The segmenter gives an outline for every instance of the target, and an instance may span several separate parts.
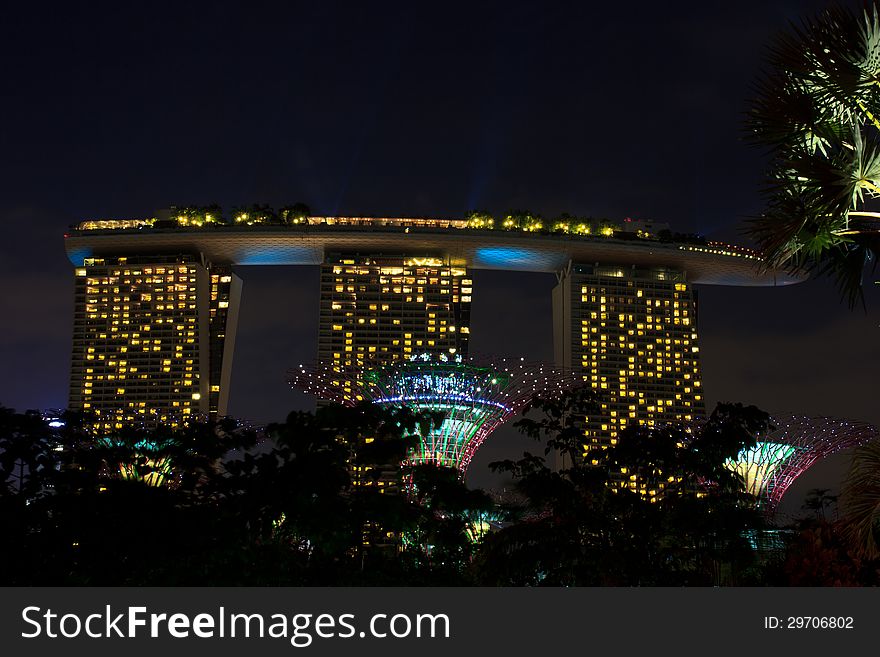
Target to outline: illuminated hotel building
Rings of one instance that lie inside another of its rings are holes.
[[[555,357],[557,365],[581,375],[598,395],[601,409],[597,415],[586,418],[586,447],[615,444],[617,436],[626,426],[636,423],[651,425],[676,421],[689,421],[704,414],[694,292],[682,272],[659,267],[571,265],[558,275],[559,282],[553,293]]]
[[[336,375],[328,375],[328,384],[339,390],[336,400],[344,403],[358,400],[365,364],[371,367],[408,359],[415,354],[427,354],[466,357],[468,351],[472,282],[466,268],[449,266],[442,258],[328,253],[321,267],[318,362]],[[352,465],[352,478],[356,486],[374,486],[382,493],[399,491],[400,473],[396,463],[389,465],[370,475],[371,466]],[[368,521],[364,526],[363,544],[396,549],[399,537]],[[326,396],[318,403],[326,403]]]
[[[100,431],[121,427],[124,422],[160,423],[173,426],[190,417],[226,415],[233,346],[241,283],[228,266],[213,266],[194,256],[88,257],[75,270],[75,311],[69,408],[95,415],[94,427]]]
[[[175,218],[83,221],[65,234],[65,248],[75,270],[76,296],[70,408],[98,412],[103,428],[131,419],[172,422],[187,416],[226,413],[240,283],[230,267],[291,265],[320,267],[318,363],[342,370],[393,362],[418,353],[468,356],[472,271],[481,269],[558,274],[559,283],[553,293],[556,364],[580,375],[604,397],[602,412],[588,422],[589,443],[608,444],[631,422],[656,423],[699,416],[703,411],[693,285],[775,286],[796,283],[804,277],[760,265],[760,255],[735,246],[689,241],[660,241],[631,222],[616,229],[606,227],[596,234],[573,225],[539,229],[532,225],[491,228],[491,222],[437,218],[294,217],[285,223],[270,213],[238,214],[231,223],[205,210],[201,213],[182,212]]]
[[[468,349],[472,282],[466,268],[449,266],[442,259],[430,257],[329,254],[321,268],[318,359],[321,364],[346,370],[361,369],[367,361],[376,364],[388,363],[422,353],[468,356]],[[351,387],[351,381],[342,378],[339,385]]]

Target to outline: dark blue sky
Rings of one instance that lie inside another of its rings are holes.
[[[499,213],[509,208],[670,221],[674,228],[734,240],[744,218],[759,213],[763,154],[742,142],[742,119],[765,45],[789,21],[825,5],[819,1],[520,3],[215,3],[187,6],[158,3],[16,4],[5,9],[0,26],[3,97],[0,110],[0,218],[5,230],[0,246],[0,364],[0,403],[16,408],[59,407],[66,403],[72,309],[72,271],[63,254],[62,235],[67,225],[86,218],[149,216],[167,204],[307,203],[318,213],[459,215],[474,206]],[[848,311],[830,285],[819,280],[789,289],[702,289],[700,316],[707,398],[755,403],[769,411],[841,415],[880,423],[874,372],[880,356],[877,288],[868,290],[869,313]],[[279,419],[291,408],[308,402],[284,386],[284,368],[316,355],[317,273],[308,269],[242,269],[245,293],[232,391],[232,413],[261,421]],[[477,272],[472,341],[475,351],[543,358],[551,357],[550,277]],[[479,471],[511,443],[489,443],[473,465]]]

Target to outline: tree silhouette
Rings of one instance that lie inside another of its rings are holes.
[[[366,403],[354,408],[327,406],[314,413],[291,413],[285,422],[267,426],[259,442],[256,432],[231,420],[192,422],[177,430],[131,426],[98,436],[71,414],[64,428],[54,430],[35,412],[20,414],[0,408],[0,512],[5,527],[0,542],[0,560],[13,566],[2,571],[4,584],[158,585],[239,584],[333,585],[374,583],[447,584],[470,582],[476,524],[492,507],[486,494],[466,489],[457,472],[431,465],[401,466],[423,433],[442,420],[442,415]]]
[[[813,511],[816,520],[820,520],[827,521],[826,510],[836,505],[839,496],[830,494],[830,489],[815,488],[809,491],[802,507],[805,510]]]
[[[0,497],[14,496],[21,504],[43,493],[47,475],[54,465],[52,450],[52,432],[38,411],[31,411],[21,414],[0,406]]]
[[[53,429],[36,413],[17,414],[0,408],[0,471],[6,476],[0,496],[4,532],[0,539],[0,560],[12,567],[1,570],[4,584],[163,585],[360,585],[364,584],[645,585],[719,584],[747,581],[755,556],[748,543],[764,526],[738,476],[723,464],[766,426],[766,415],[751,407],[721,404],[702,427],[633,427],[620,435],[618,445],[583,459],[583,431],[578,420],[592,409],[593,393],[584,389],[536,404],[536,412],[518,422],[521,429],[544,444],[544,454],[494,464],[514,477],[521,500],[498,531],[485,532],[487,518],[498,518],[498,508],[485,493],[467,489],[457,471],[428,464],[401,465],[422,434],[441,422],[443,415],[375,405],[321,407],[316,413],[291,413],[285,422],[271,425],[260,434],[231,420],[191,424],[179,430],[127,427],[98,437],[71,415],[61,429]],[[561,468],[552,469],[546,460],[560,456]]]
[[[596,402],[583,389],[555,400],[539,400],[534,406],[542,412],[540,419],[526,418],[518,424],[527,435],[547,441],[544,458],[527,452],[520,460],[494,463],[492,468],[510,473],[524,499],[521,521],[488,537],[478,559],[484,583],[512,585],[656,585],[708,584],[735,581],[755,561],[748,543],[748,533],[764,529],[754,498],[745,492],[741,478],[727,467],[724,461],[755,442],[755,434],[768,426],[768,415],[752,407],[721,403],[706,423],[696,429],[680,426],[651,427],[632,426],[620,434],[617,446],[583,455],[583,435],[573,418],[587,416]],[[544,459],[551,454],[567,456],[561,469],[552,470]]]
[[[311,214],[311,210],[309,206],[303,203],[299,202],[289,206],[285,206],[280,209],[278,213],[283,223],[288,224],[294,224],[301,223],[307,219]]]

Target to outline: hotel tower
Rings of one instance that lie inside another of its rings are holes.
[[[650,424],[691,420],[704,412],[696,321],[696,298],[683,273],[663,268],[641,268],[633,266],[573,265],[559,274],[559,281],[553,292],[555,353],[556,364],[578,372],[599,397],[601,413],[587,419],[586,430],[587,443],[593,445],[614,444],[619,431],[634,423]]]
[[[702,415],[705,409],[702,387],[696,317],[696,295],[683,272],[663,267],[593,265],[570,265],[558,274],[558,283],[553,292],[554,346],[556,364],[582,376],[598,397],[599,412],[585,419],[585,445],[587,452],[616,444],[619,432],[634,424],[658,424],[690,421]],[[658,494],[632,476],[627,485],[653,497]]]
[[[75,306],[69,407],[92,417],[91,424],[99,431],[118,429],[126,423],[175,426],[194,416],[213,417],[226,415],[241,282],[228,266],[214,266],[197,256],[150,256],[87,257],[75,271]]]

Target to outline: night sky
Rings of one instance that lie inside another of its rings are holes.
[[[0,276],[0,364],[0,404],[20,409],[66,406],[72,315],[72,268],[64,255],[62,233],[82,219],[144,217],[167,205],[219,203],[224,206],[305,202],[318,214],[459,216],[473,207],[499,214],[508,209],[667,221],[676,229],[743,243],[742,220],[760,212],[763,153],[743,143],[743,116],[765,46],[788,22],[825,6],[820,2],[519,3],[248,3],[214,2],[200,8],[152,3],[12,4],[0,19],[3,95],[0,107]],[[785,288],[701,288],[699,313],[705,389],[710,408],[718,399],[753,403],[770,412],[833,415],[880,423],[875,371],[880,360],[880,287],[868,285],[866,310],[849,311],[826,280]],[[245,286],[233,377],[231,414],[257,421],[281,420],[291,408],[308,408],[312,401],[284,385],[285,368],[315,358],[318,302],[316,268],[241,268]],[[471,352],[550,360],[552,356],[550,297],[554,276],[475,271]],[[520,452],[524,442],[507,428],[477,454],[468,481],[478,485],[497,484],[485,467],[489,461]],[[846,460],[835,459],[800,488],[835,480]]]

